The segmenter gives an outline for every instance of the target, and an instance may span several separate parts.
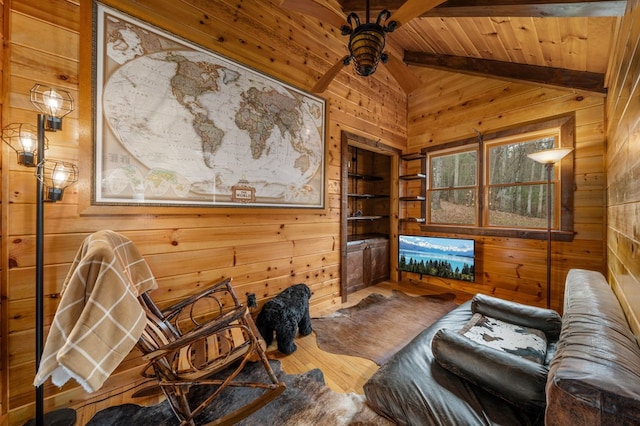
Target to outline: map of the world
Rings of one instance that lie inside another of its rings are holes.
[[[98,9],[97,53],[96,152],[95,191],[97,203],[120,203],[200,205],[239,205],[293,207],[324,207],[324,101],[171,35],[128,16],[100,5]]]

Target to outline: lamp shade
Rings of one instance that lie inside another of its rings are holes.
[[[539,163],[546,164],[555,164],[571,152],[573,151],[573,148],[555,148],[546,150],[534,152],[527,155],[529,158]]]
[[[61,89],[55,90],[42,84],[36,83],[30,91],[31,101],[36,108],[46,116],[47,126],[47,130],[55,131],[62,129],[62,118],[74,110],[74,104],[73,99],[69,92]]]
[[[38,132],[37,127],[29,124],[13,123],[2,129],[2,140],[16,152],[18,160],[18,164],[30,167],[35,167],[38,159],[38,143],[37,138]],[[48,141],[45,136],[45,149],[48,149]]]
[[[78,169],[75,164],[58,160],[52,160],[46,159],[38,165],[43,169],[41,175],[36,174],[39,180],[44,184],[46,197],[47,201],[57,201],[61,200],[65,189],[78,180]]]

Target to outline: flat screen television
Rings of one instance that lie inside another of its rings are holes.
[[[399,235],[399,256],[398,269],[401,271],[415,273],[421,276],[428,275],[452,279],[474,282],[475,278],[475,240],[471,239],[450,238],[406,235]]]

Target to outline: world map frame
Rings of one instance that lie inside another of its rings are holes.
[[[324,100],[141,20],[95,1],[94,6],[93,75],[94,147],[92,205],[315,208],[325,209],[325,149],[326,105]]]

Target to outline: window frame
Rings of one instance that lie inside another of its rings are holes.
[[[448,152],[459,152],[476,150],[478,159],[477,170],[477,181],[476,208],[477,226],[453,224],[432,224],[428,222],[420,226],[421,230],[428,232],[464,234],[482,236],[494,236],[545,240],[547,236],[547,230],[534,228],[510,228],[486,225],[488,210],[487,201],[488,191],[486,163],[488,146],[494,145],[502,140],[516,140],[530,134],[559,134],[559,147],[575,148],[575,118],[574,113],[538,121],[532,122],[485,134],[478,133],[476,137],[460,140],[431,147],[425,147],[420,152],[429,158]],[[574,234],[573,226],[574,220],[573,208],[574,194],[574,151],[554,166],[554,176],[560,187],[560,191],[554,191],[557,197],[554,204],[553,222],[558,224],[557,229],[552,229],[552,239],[560,241],[572,241]],[[425,184],[425,207],[429,218],[429,190],[431,183]],[[427,179],[431,178],[431,160],[427,164]]]

